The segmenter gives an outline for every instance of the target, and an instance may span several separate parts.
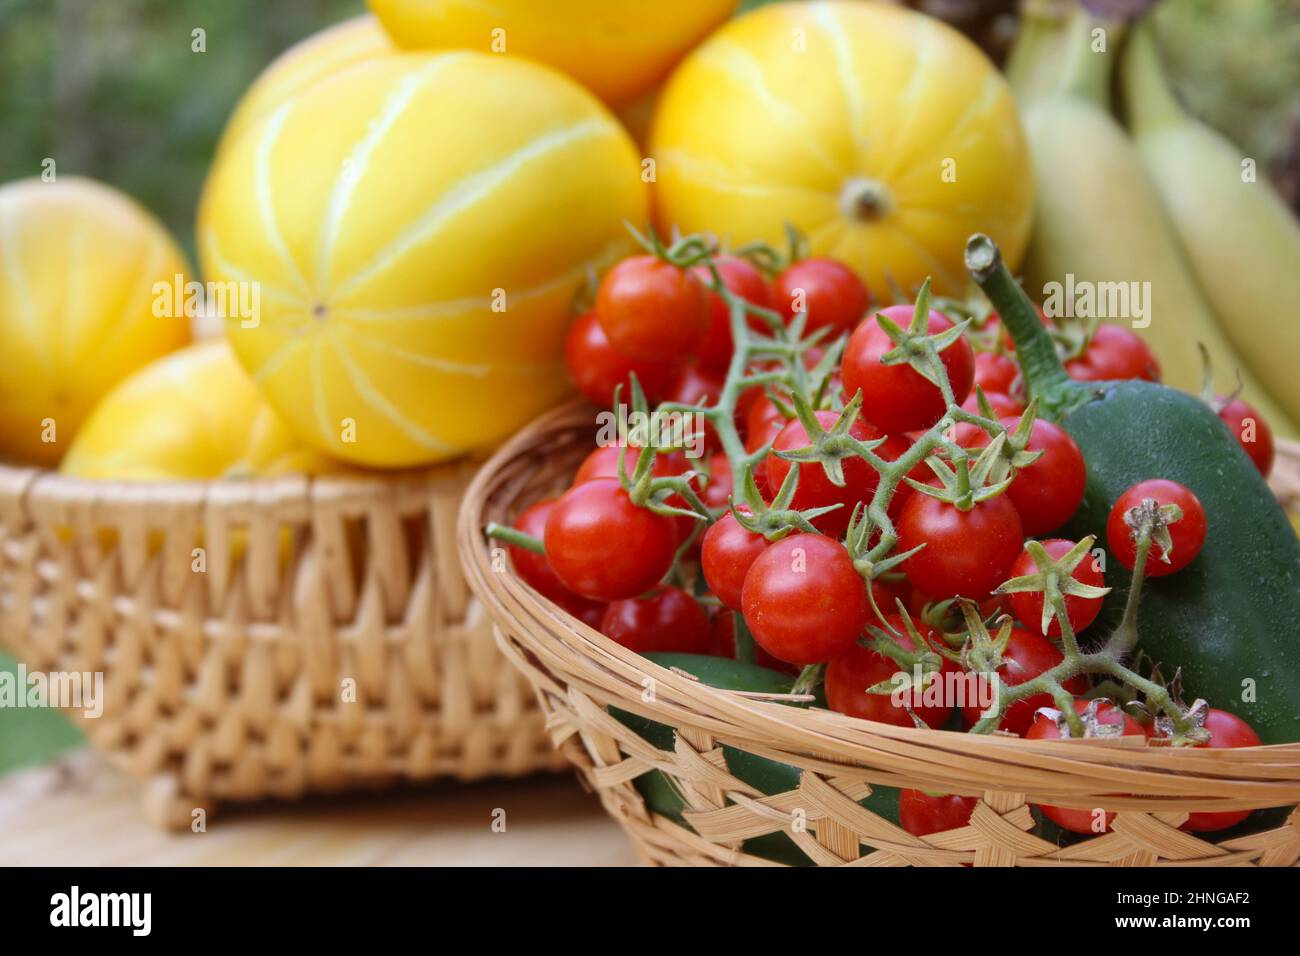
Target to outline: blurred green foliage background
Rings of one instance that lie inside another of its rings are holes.
[[[191,253],[194,206],[218,135],[238,96],[275,55],[311,32],[365,10],[363,0],[0,0],[0,182],[37,174],[45,157],[55,158],[59,172],[91,175],[126,190],[160,215]],[[1300,194],[1300,0],[1164,0],[1157,11],[1160,34],[1176,83],[1191,107],[1234,139],[1271,171],[1293,203]],[[1016,0],[909,0],[911,5],[945,18],[973,35],[996,57],[1014,33]],[[192,30],[206,30],[206,53],[191,52]],[[771,0],[744,0],[743,10]]]
[[[0,181],[39,174],[44,157],[55,158],[59,174],[83,173],[113,184],[139,199],[170,225],[192,256],[192,224],[195,205],[217,138],[235,102],[263,67],[281,51],[318,29],[364,11],[364,0],[0,0]],[[193,29],[206,30],[206,53],[191,52]]]

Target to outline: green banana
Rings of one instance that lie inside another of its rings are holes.
[[[1300,378],[1293,369],[1300,352],[1300,325],[1293,310],[1300,299],[1300,224],[1265,178],[1243,181],[1243,153],[1220,134],[1188,115],[1179,105],[1163,76],[1149,24],[1138,25],[1126,45],[1121,66],[1121,82],[1131,132],[1184,250],[1225,333],[1256,376],[1291,415],[1300,419]]]
[[[1235,387],[1236,369],[1241,368],[1245,396],[1281,435],[1298,433],[1287,415],[1240,361],[1209,308],[1182,253],[1136,147],[1108,111],[1108,91],[1113,55],[1123,27],[1092,19],[1080,7],[1064,25],[1066,44],[1048,43],[1042,31],[1027,31],[1018,42],[1017,56],[1023,71],[1038,53],[1030,44],[1045,43],[1044,54],[1063,62],[1065,74],[1060,87],[1022,101],[1022,118],[1031,150],[1038,189],[1033,235],[1024,268],[1026,289],[1042,298],[1049,283],[1094,283],[1149,282],[1148,327],[1135,329],[1156,352],[1167,384],[1190,391],[1199,391],[1203,370],[1197,342],[1205,344],[1213,359],[1218,391],[1229,392]],[[1094,29],[1104,29],[1107,53],[1093,53]]]

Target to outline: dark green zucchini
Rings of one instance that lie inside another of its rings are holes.
[[[1069,380],[1033,306],[1003,266],[992,242],[977,235],[968,246],[966,262],[1014,338],[1030,396],[1038,398],[1041,417],[1057,420],[1078,443],[1088,464],[1086,500],[1064,532],[1076,537],[1094,533],[1103,546],[1109,509],[1122,492],[1144,478],[1166,478],[1183,484],[1199,498],[1207,514],[1207,537],[1200,555],[1185,569],[1167,577],[1146,579],[1138,621],[1139,649],[1159,663],[1166,678],[1181,666],[1186,699],[1200,697],[1249,721],[1266,744],[1300,741],[1300,540],[1260,474],[1214,411],[1194,396],[1147,381],[1084,383]],[[1132,576],[1115,560],[1106,569],[1107,583],[1115,589],[1107,600],[1107,620],[1118,620]]]

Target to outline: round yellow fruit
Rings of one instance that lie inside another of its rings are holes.
[[[104,397],[88,418],[61,465],[64,474],[100,479],[141,480],[191,480],[325,472],[336,467],[326,458],[302,445],[261,395],[223,338],[192,344],[135,372]]]
[[[189,322],[182,308],[172,308],[156,295],[155,283],[171,287],[190,270],[183,255],[162,224],[129,197],[103,184],[77,177],[61,177],[52,182],[30,178],[0,186],[0,457],[47,466],[57,463],[93,405],[126,374],[189,341]]]
[[[431,463],[497,442],[568,393],[561,348],[574,297],[590,276],[628,252],[632,244],[624,222],[643,223],[647,202],[639,161],[627,134],[599,102],[566,76],[521,59],[459,51],[435,54],[395,54],[359,63],[304,90],[233,140],[210,174],[198,217],[198,241],[206,279],[257,285],[261,309],[256,321],[231,317],[226,325],[236,353],[297,435],[323,452],[360,464],[395,467]]]
[[[228,121],[217,149],[218,156],[227,143],[248,126],[315,82],[361,61],[394,52],[395,48],[379,21],[372,15],[361,15],[329,27],[302,40],[282,53],[264,69],[240,99]]]
[[[538,0],[496,0],[488,5],[477,0],[367,0],[396,43],[406,49],[468,48],[487,53],[518,55],[543,62],[571,75],[609,104],[621,104],[652,89],[669,72],[674,63],[733,13],[739,0]]]
[[[962,260],[966,239],[977,230],[993,236],[1013,269],[1024,252],[1031,220],[1033,180],[1026,143],[1009,87],[988,60],[966,37],[939,21],[896,6],[853,2],[810,2],[767,5],[724,26],[685,60],[666,85],[654,123],[651,154],[657,162],[656,217],[661,228],[711,232],[734,243],[760,240],[783,246],[786,222],[806,234],[814,254],[838,257],[855,268],[878,299],[888,299],[891,280],[910,293],[931,275],[937,291],[955,294],[969,286]]]

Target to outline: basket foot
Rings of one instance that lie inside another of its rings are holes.
[[[197,826],[206,827],[207,821],[219,805],[212,799],[200,801],[191,795],[183,793],[176,778],[168,775],[156,775],[145,781],[141,794],[141,805],[147,819],[159,828],[175,831],[192,830]]]

